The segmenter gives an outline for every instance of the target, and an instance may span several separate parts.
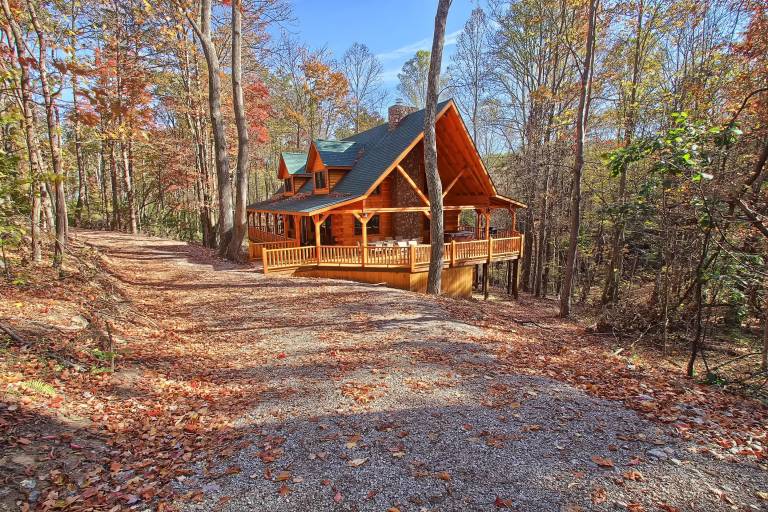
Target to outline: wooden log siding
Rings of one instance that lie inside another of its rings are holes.
[[[429,265],[430,245],[421,244],[406,247],[342,246],[315,246],[267,249],[263,249],[264,272],[310,266],[319,267],[382,268],[400,268],[415,271]],[[448,267],[456,267],[475,263],[513,259],[520,257],[523,245],[523,235],[505,238],[445,243],[444,264]]]

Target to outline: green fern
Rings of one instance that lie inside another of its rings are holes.
[[[26,390],[34,392],[38,394],[49,396],[56,396],[57,392],[54,387],[40,380],[36,380],[24,381],[18,383],[18,386]]]

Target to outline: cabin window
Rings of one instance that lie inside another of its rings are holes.
[[[327,171],[319,171],[314,173],[315,183],[315,189],[320,190],[328,188]]]
[[[287,193],[293,193],[293,182],[292,178],[289,178],[284,180],[284,191]]]
[[[379,215],[375,215],[370,218],[367,224],[367,233],[370,235],[375,235],[380,234],[380,219]],[[362,223],[357,219],[355,219],[354,234],[357,235],[362,235]]]

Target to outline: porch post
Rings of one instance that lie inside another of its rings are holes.
[[[365,267],[368,261],[368,247],[367,224],[369,219],[368,214],[362,214],[361,219],[362,217],[362,233],[363,259],[362,266]]]
[[[479,239],[480,237],[480,220],[481,212],[479,209],[475,209],[476,213],[475,232],[475,239]]]
[[[484,214],[485,220],[485,237],[487,240],[490,236],[490,210],[489,210]]]
[[[301,217],[297,215],[292,216],[292,221],[294,224],[294,236],[297,243],[297,247],[301,245]]]
[[[519,267],[519,258],[512,261],[512,271],[513,275],[512,280],[512,296],[516,299],[518,298],[519,278],[520,274]]]
[[[315,230],[315,242],[316,250],[317,264],[320,265],[321,261],[321,250],[320,229],[322,222],[319,215],[313,215],[312,218],[314,224]]]
[[[516,215],[516,208],[512,208],[510,209],[511,217],[511,229],[512,235],[513,235],[517,234]]]

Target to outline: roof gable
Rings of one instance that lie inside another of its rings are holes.
[[[371,139],[378,138],[377,142],[369,148],[346,176],[339,183],[334,190],[340,193],[362,196],[368,194],[375,186],[377,182],[423,135],[424,116],[425,110],[420,110],[410,114],[403,118],[394,130],[388,130],[388,123],[354,136],[373,142]],[[452,100],[448,100],[438,104],[438,113],[442,112]]]
[[[325,167],[347,167],[351,168],[364,150],[364,146],[354,141],[346,140],[339,141],[335,140],[331,140],[315,139],[314,144]]]
[[[284,179],[288,177],[287,175],[303,174],[306,173],[306,167],[307,153],[303,152],[281,152],[281,161],[280,168],[282,176],[278,176]]]
[[[311,195],[311,183],[307,182],[292,198],[276,198],[249,206],[257,209],[261,207],[275,211],[303,213],[312,213],[358,200],[368,195],[396,164],[403,157],[423,138],[423,131],[425,111],[423,109],[406,115],[392,131],[386,123],[338,141],[318,139],[311,144],[308,157],[308,153],[283,153],[283,161],[288,154],[295,170],[292,174],[307,172],[308,165],[315,165],[318,156],[325,167],[346,167],[351,168],[327,195]],[[452,118],[457,118],[463,133],[460,143],[467,145],[465,154],[471,159],[477,178],[486,185],[486,189],[493,197],[498,195],[453,100],[446,100],[437,105],[437,119],[449,112]]]

